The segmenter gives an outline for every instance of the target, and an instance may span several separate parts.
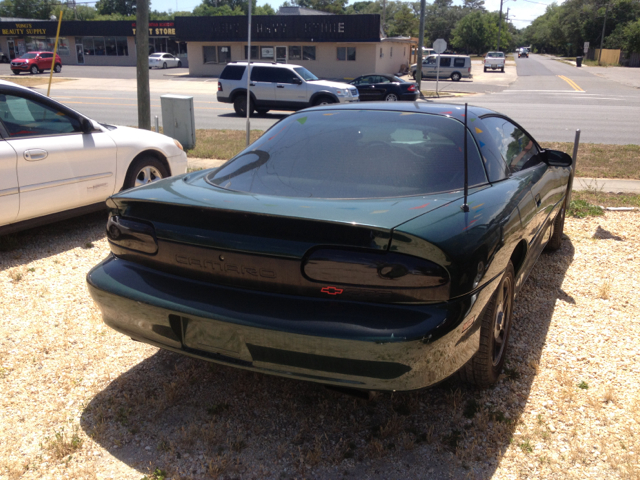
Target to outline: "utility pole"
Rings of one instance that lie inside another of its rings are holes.
[[[150,101],[149,73],[149,65],[148,61],[149,53],[149,0],[138,0],[136,4],[136,24],[137,88],[138,112],[138,128],[150,130],[151,126]]]
[[[602,31],[601,37],[600,48],[598,58],[598,65],[601,65],[601,58],[603,46],[603,39],[604,41],[606,22],[609,4],[608,2],[605,10],[605,14]]]
[[[499,29],[497,41],[496,51],[501,51],[499,50],[500,42],[501,30],[502,18],[502,14],[503,0],[501,0],[500,4],[499,23]]]
[[[426,0],[421,0],[420,18],[419,37],[419,41],[417,57],[416,72],[416,79],[418,87],[418,92],[420,97],[422,97],[421,87],[422,73],[422,57],[424,41],[425,17],[426,4]]]
[[[382,32],[385,37],[386,37],[386,0],[383,0],[383,6],[382,25]]]

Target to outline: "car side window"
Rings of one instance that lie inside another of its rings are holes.
[[[53,56],[53,54],[43,53],[45,54],[41,54],[41,58],[43,59],[52,58]]]
[[[294,78],[298,78],[296,74],[290,70],[286,69],[271,69],[276,71],[274,71],[274,78],[277,83],[292,84],[294,83]]]
[[[540,153],[536,146],[534,141],[515,125],[504,118],[498,117],[486,117],[482,120],[489,128],[489,132],[494,139],[511,173],[515,173],[539,164],[542,160]]]
[[[440,57],[440,67],[450,67],[451,65],[451,57]]]
[[[254,81],[270,83],[275,83],[278,81],[277,77],[277,73],[278,69],[269,67],[253,67],[251,70],[251,80]]]
[[[436,57],[434,56],[427,58],[426,63],[428,65],[435,65],[436,63]]]
[[[454,66],[457,67],[464,67],[465,65],[465,59],[463,58],[455,58],[454,61]]]
[[[10,95],[0,95],[0,120],[11,138],[16,138],[33,136],[52,135],[81,132],[81,126],[79,120],[70,116],[54,108],[31,99]]]
[[[376,79],[377,83],[385,84],[386,83],[391,83],[391,82],[387,77],[377,76]]]

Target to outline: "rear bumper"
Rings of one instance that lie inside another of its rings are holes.
[[[101,310],[106,324],[131,338],[183,354],[254,371],[328,384],[370,390],[413,390],[433,385],[454,373],[472,357],[479,347],[479,316],[497,284],[497,278],[476,294],[445,303],[426,305],[390,305],[318,299],[264,293],[214,285],[160,272],[110,256],[87,274],[89,291]]]

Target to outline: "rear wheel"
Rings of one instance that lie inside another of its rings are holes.
[[[167,69],[167,63],[165,62],[163,62],[162,68],[165,69]]]
[[[163,163],[153,156],[148,155],[135,160],[130,167],[127,173],[124,184],[123,189],[129,189],[158,181],[169,176],[169,173]]]
[[[180,68],[182,67],[182,63],[183,62],[179,61],[177,67]]]
[[[54,68],[54,72],[56,73],[60,73],[61,71],[61,66],[60,64],[56,64]]]
[[[451,76],[451,80],[456,81],[456,82],[460,80],[461,78],[461,77],[460,73],[456,72],[454,72]]]
[[[234,101],[234,109],[237,115],[240,116],[246,117],[247,111],[247,99],[246,95],[241,95],[236,97]],[[254,108],[253,101],[251,101],[249,114],[253,113]]]
[[[504,67],[502,67],[501,70],[502,73],[504,73]]]
[[[399,100],[396,94],[392,93],[386,94],[385,101],[397,101]]]
[[[33,74],[38,74],[39,72],[39,70],[37,66],[36,65],[32,65],[32,67],[30,69],[30,73]]]
[[[256,110],[257,114],[263,115],[267,113],[269,110],[270,109],[258,108]]]
[[[416,72],[415,71],[412,73],[412,77],[415,81],[417,77],[417,76]]]
[[[2,56],[2,63],[9,63],[9,58],[5,56]]]
[[[487,72],[487,68],[485,66],[484,68],[484,72],[486,73]]]
[[[459,372],[460,377],[465,381],[476,385],[482,388],[486,388],[496,383],[503,368],[512,320],[514,297],[515,282],[513,265],[510,261],[497,288],[481,315],[480,340],[480,347],[478,351],[471,359]]]
[[[565,220],[566,208],[566,199],[562,206],[560,211],[557,215],[554,221],[553,226],[553,231],[552,235],[545,248],[546,251],[556,251],[561,248],[563,232]]]
[[[315,100],[313,104],[314,106],[325,105],[336,103],[331,97],[326,96],[322,96]]]

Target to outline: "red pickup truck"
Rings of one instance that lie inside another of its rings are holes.
[[[11,65],[10,67],[13,73],[17,75],[24,71],[32,74],[36,74],[52,68],[52,59],[54,55],[53,52],[37,51],[33,51],[23,54],[22,56],[11,61]],[[54,72],[59,73],[62,67],[62,62],[59,55],[55,54],[55,64],[53,68]]]

